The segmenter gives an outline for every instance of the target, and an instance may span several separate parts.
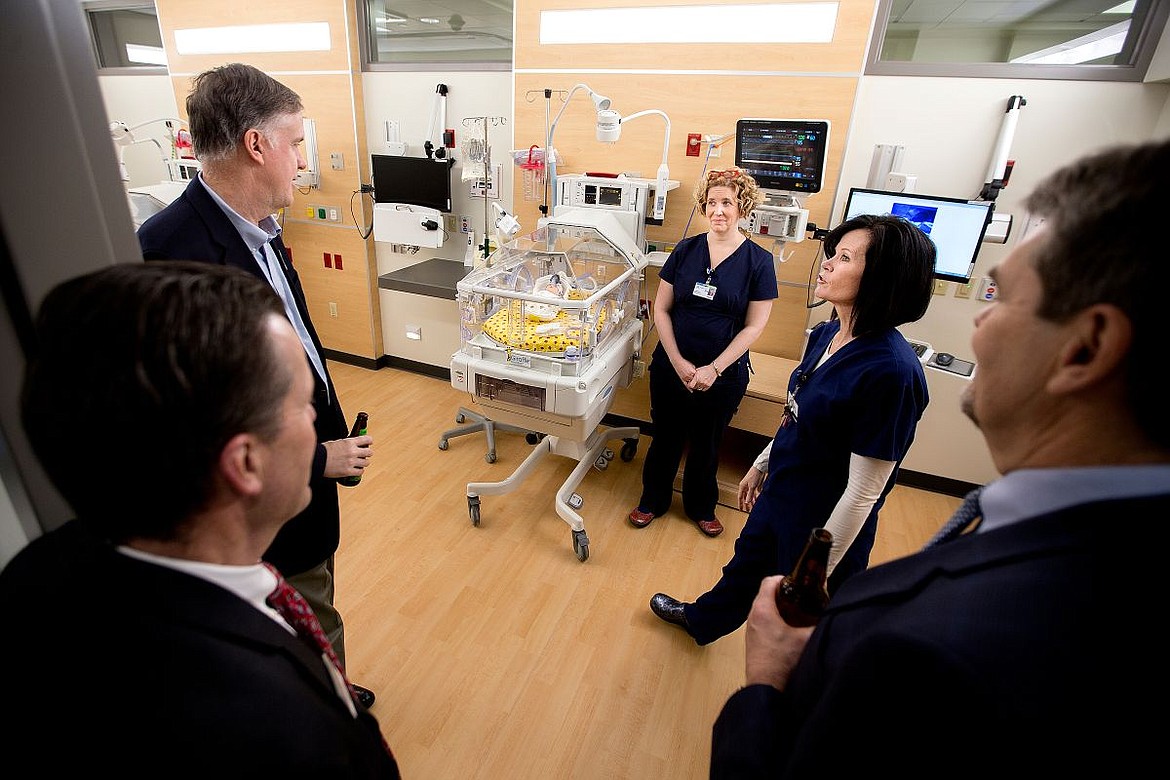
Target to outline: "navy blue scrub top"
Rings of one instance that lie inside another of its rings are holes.
[[[751,301],[776,299],[778,292],[774,262],[770,252],[747,239],[709,274],[710,260],[706,233],[684,239],[677,244],[660,271],[659,277],[673,286],[674,301],[671,316],[676,343],[682,356],[697,366],[707,365],[717,358],[745,325],[748,305]],[[711,300],[694,294],[696,284],[709,284],[717,289]],[[655,358],[667,359],[664,348],[659,344],[655,351]],[[747,353],[736,363],[747,363]],[[727,374],[729,366],[722,369]]]
[[[783,521],[784,534],[796,556],[813,529],[824,525],[847,485],[850,453],[900,463],[912,444],[917,425],[930,399],[922,364],[902,335],[895,329],[856,338],[816,367],[828,344],[841,328],[838,321],[820,323],[810,334],[804,357],[790,378],[787,393],[796,400],[797,420],[779,428],[773,442],[768,474],[760,499],[767,507],[756,506],[754,511],[769,512]],[[858,536],[844,558],[864,568],[876,533],[876,516],[897,476],[896,467]]]

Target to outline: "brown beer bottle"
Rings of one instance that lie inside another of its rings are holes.
[[[349,434],[349,438],[353,438],[359,436],[367,435],[368,415],[366,411],[359,411],[356,417],[352,428]],[[360,475],[343,477],[338,480],[340,484],[351,487],[359,484],[363,477]]]
[[[815,625],[830,599],[827,589],[827,564],[832,541],[832,534],[823,528],[816,528],[811,531],[809,539],[792,572],[783,578],[777,590],[777,607],[782,618],[791,626],[802,627]]]

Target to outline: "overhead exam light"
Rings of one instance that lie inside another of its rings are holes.
[[[121,178],[124,183],[128,183],[130,178],[125,163],[125,153],[127,148],[139,143],[153,143],[158,148],[164,163],[168,163],[168,156],[164,154],[161,143],[155,137],[137,138],[133,132],[156,122],[164,122],[172,133],[172,144],[174,143],[173,132],[174,128],[186,124],[183,120],[175,118],[160,118],[146,121],[133,126],[129,126],[120,121],[109,122],[109,131],[117,152]]]
[[[667,183],[669,176],[667,161],[669,149],[670,121],[666,114],[659,110],[646,110],[637,112],[623,119],[619,112],[611,109],[612,102],[609,98],[597,93],[585,84],[579,83],[570,90],[564,102],[550,126],[546,140],[546,162],[548,179],[552,192],[556,193],[556,154],[552,144],[553,133],[573,94],[580,90],[586,90],[589,94],[597,114],[596,129],[596,140],[605,143],[614,143],[619,140],[621,133],[621,124],[649,114],[656,114],[662,117],[665,123],[665,133],[662,160],[656,175],[656,186],[652,218],[660,220],[664,218]]]
[[[609,98],[598,94],[590,90],[590,96],[597,112],[609,110],[612,102]],[[577,85],[581,87],[585,85]]]
[[[564,102],[548,128],[545,147],[546,151],[546,160],[547,180],[553,193],[556,193],[556,168],[558,156],[552,146],[552,140],[556,126],[568,105],[574,94],[580,90],[586,90],[590,96],[594,106],[595,111],[600,112],[609,109],[611,103],[610,99],[595,92],[585,84],[579,83],[571,88]]]
[[[662,161],[657,171],[652,218],[662,221],[665,212],[667,183],[669,172],[667,163],[670,134],[670,121],[667,115],[659,110],[652,109],[640,111],[623,118],[616,110],[599,110],[597,114],[596,135],[598,141],[615,144],[620,138],[622,125],[639,117],[654,114],[661,116],[665,124],[665,130]]]
[[[620,138],[621,128],[620,130],[621,117],[619,113],[613,110],[601,110],[597,113],[596,136],[598,141],[605,143],[614,143]]]

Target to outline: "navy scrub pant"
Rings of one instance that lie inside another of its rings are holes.
[[[733,557],[723,568],[720,580],[694,602],[684,605],[688,632],[699,645],[706,645],[736,630],[745,623],[763,577],[788,573],[795,564],[808,538],[810,528],[793,525],[790,516],[787,522],[791,525],[784,527],[784,508],[770,496],[765,483],[764,490],[750,514],[735,544]],[[866,568],[875,525],[871,519],[829,577],[828,589],[831,595],[852,575]]]
[[[719,448],[722,436],[746,391],[748,382],[747,370],[739,363],[726,372],[706,391],[689,392],[667,360],[650,365],[650,415],[653,426],[653,436],[645,459],[642,478],[643,488],[638,507],[657,516],[665,514],[671,506],[674,481],[685,450],[686,458],[683,476],[683,509],[687,517],[697,522],[714,520],[718,494],[717,473]]]

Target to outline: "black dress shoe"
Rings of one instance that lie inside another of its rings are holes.
[[[650,608],[657,617],[667,622],[687,629],[687,622],[684,610],[684,603],[662,593],[656,593],[650,601]]]
[[[351,684],[357,696],[358,701],[367,709],[373,706],[376,698],[374,693],[370,690],[361,686],[355,684]]]

